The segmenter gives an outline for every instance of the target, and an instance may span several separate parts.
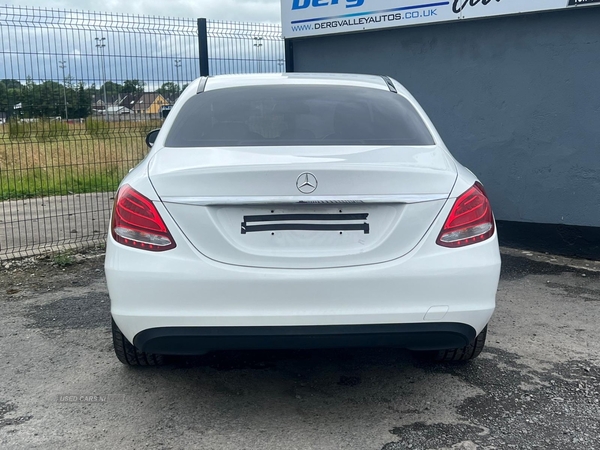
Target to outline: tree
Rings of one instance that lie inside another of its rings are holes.
[[[76,84],[70,75],[65,81],[64,85],[54,81],[45,81],[37,85],[31,77],[27,77],[25,84],[19,84],[17,88],[7,89],[4,82],[0,82],[0,112],[5,112],[9,116],[15,115],[27,118],[40,118],[63,117],[65,113],[65,95],[70,118],[85,118],[90,114],[92,93],[96,87],[92,85],[91,89],[86,89],[83,81]],[[15,109],[16,104],[20,106]],[[13,87],[17,84],[12,83]]]
[[[7,113],[9,108],[8,99],[8,90],[5,84],[1,81],[0,82],[0,112]]]
[[[60,89],[60,93],[62,97],[60,112],[61,113],[57,115],[63,116],[66,114],[66,117],[73,118],[72,112],[70,112],[74,108],[76,101],[75,96],[75,81],[72,75],[70,73],[64,77],[63,82],[62,88]],[[67,104],[66,107],[69,112],[67,115],[65,109],[65,99]]]
[[[104,92],[104,88],[106,88],[106,92],[107,96],[110,96],[119,94],[125,92],[124,90],[124,86],[115,82],[111,81],[107,81],[104,85],[100,87],[99,91],[103,94]]]
[[[90,100],[90,104],[94,103],[98,100],[104,97],[100,94],[101,91],[97,88],[95,83],[91,83],[90,85],[85,88],[86,95],[88,96]]]
[[[68,89],[73,89],[74,84],[74,80],[73,76],[69,73],[70,74],[66,75],[63,81],[63,85]]]
[[[20,108],[15,110],[14,107],[23,101],[22,91],[21,88],[9,88],[6,92],[6,98],[0,97],[1,108],[7,108],[2,112],[6,112],[7,116],[11,116],[19,113],[21,110]]]
[[[4,80],[0,80],[6,87],[8,89],[16,89],[21,88],[22,84],[21,85],[20,81],[13,79],[2,79]]]
[[[10,119],[14,115],[18,115],[22,108],[15,109],[14,107],[19,104],[22,100],[21,90],[22,86],[19,81],[11,79],[6,79],[1,81],[0,82],[0,112],[5,113],[6,115],[6,119]]]
[[[80,82],[77,86],[74,105],[73,110],[73,118],[86,118],[90,115],[91,111],[92,94],[90,89],[86,89],[84,83]]]
[[[144,92],[144,90],[146,83],[137,79],[132,79],[134,80],[125,80],[123,84],[123,91],[124,93],[133,94],[139,94]]]
[[[37,117],[41,114],[36,108],[36,106],[39,102],[37,92],[37,87],[33,80],[30,76],[27,75],[25,85],[21,89],[21,98],[22,108],[20,108],[20,114],[24,115],[24,117],[29,118]]]
[[[64,107],[63,86],[55,81],[46,81],[33,87],[36,103],[35,108],[36,112],[35,116],[46,117],[64,116]]]
[[[162,84],[162,86],[156,91],[159,93],[164,97],[169,99],[177,97],[181,92],[179,85],[175,83],[171,82],[167,82]]]

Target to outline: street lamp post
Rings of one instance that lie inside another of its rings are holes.
[[[255,42],[253,45],[256,48],[257,52],[257,59],[258,73],[262,73],[262,52],[263,42],[262,44],[263,37],[255,37],[253,38]]]
[[[174,63],[176,70],[176,80],[177,92],[175,93],[176,97],[178,97],[180,93],[179,76],[179,69],[181,68],[182,64],[182,60],[180,59],[176,59],[174,62]]]
[[[63,76],[63,89],[64,99],[65,115],[65,119],[68,124],[68,108],[67,104],[66,87],[66,77],[65,75],[66,61],[62,60],[63,61],[59,61],[59,66],[62,70]]]
[[[102,37],[100,38],[96,37],[95,39],[96,43],[96,47],[98,50],[101,60],[100,62],[102,67],[103,89],[104,100],[104,104],[105,120],[108,121],[108,107],[106,89],[106,79],[105,66],[104,49],[106,46],[106,38]]]

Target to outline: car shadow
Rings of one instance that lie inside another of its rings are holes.
[[[173,358],[167,366],[156,368],[122,368],[121,384],[127,383],[131,390],[131,398],[138,402],[141,394],[144,408],[150,408],[158,429],[184,433],[211,431],[211,439],[202,441],[215,446],[244,441],[243,433],[253,436],[268,448],[268,439],[283,439],[287,436],[302,436],[307,440],[289,448],[371,448],[377,442],[376,449],[398,439],[392,433],[393,429],[404,424],[430,421],[436,417],[456,418],[456,407],[467,398],[481,392],[454,375],[455,364],[438,365],[417,360],[406,350],[378,348],[356,349],[251,351],[220,351],[197,357]],[[469,364],[476,367],[478,361]]]

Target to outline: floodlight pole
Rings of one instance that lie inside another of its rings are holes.
[[[174,62],[174,63],[176,70],[176,80],[177,92],[174,94],[178,97],[181,91],[179,83],[179,69],[181,68],[182,64],[182,60],[180,59],[176,59]]]
[[[262,57],[263,37],[255,37],[253,38],[255,42],[253,45],[256,48],[257,52],[257,57],[258,73],[262,73]]]
[[[95,37],[96,44],[96,48],[98,49],[101,60],[102,71],[103,83],[104,107],[106,121],[108,121],[108,107],[106,89],[106,77],[105,66],[104,49],[106,46],[106,37],[100,37],[102,38]]]
[[[63,76],[63,89],[64,99],[65,115],[65,119],[68,124],[68,108],[67,104],[66,87],[66,77],[65,75],[66,61],[62,60],[64,61],[59,61],[59,66],[62,70]]]

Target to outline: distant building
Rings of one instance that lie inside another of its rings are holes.
[[[92,112],[98,115],[103,115],[107,113],[110,115],[121,115],[125,114],[140,115],[161,115],[164,107],[170,106],[174,103],[157,92],[149,92],[151,93],[107,95],[106,100],[107,105],[104,104],[104,97],[101,92],[93,98],[92,105]]]
[[[106,107],[104,103],[104,97],[101,91],[93,97],[92,104],[92,111],[98,114],[103,114]],[[108,107],[115,106],[119,106],[121,102],[128,94],[118,94],[114,95],[106,95],[106,102]]]
[[[166,105],[161,107],[160,114],[161,118],[166,118],[171,111],[173,107],[172,105]]]
[[[129,108],[122,106],[110,106],[106,109],[106,113],[109,115],[118,115],[131,114],[131,110]]]
[[[124,106],[130,109],[133,114],[138,114],[157,115],[161,113],[161,108],[170,105],[170,102],[160,94],[155,92],[149,93],[135,94],[129,94],[120,102],[120,106]]]

